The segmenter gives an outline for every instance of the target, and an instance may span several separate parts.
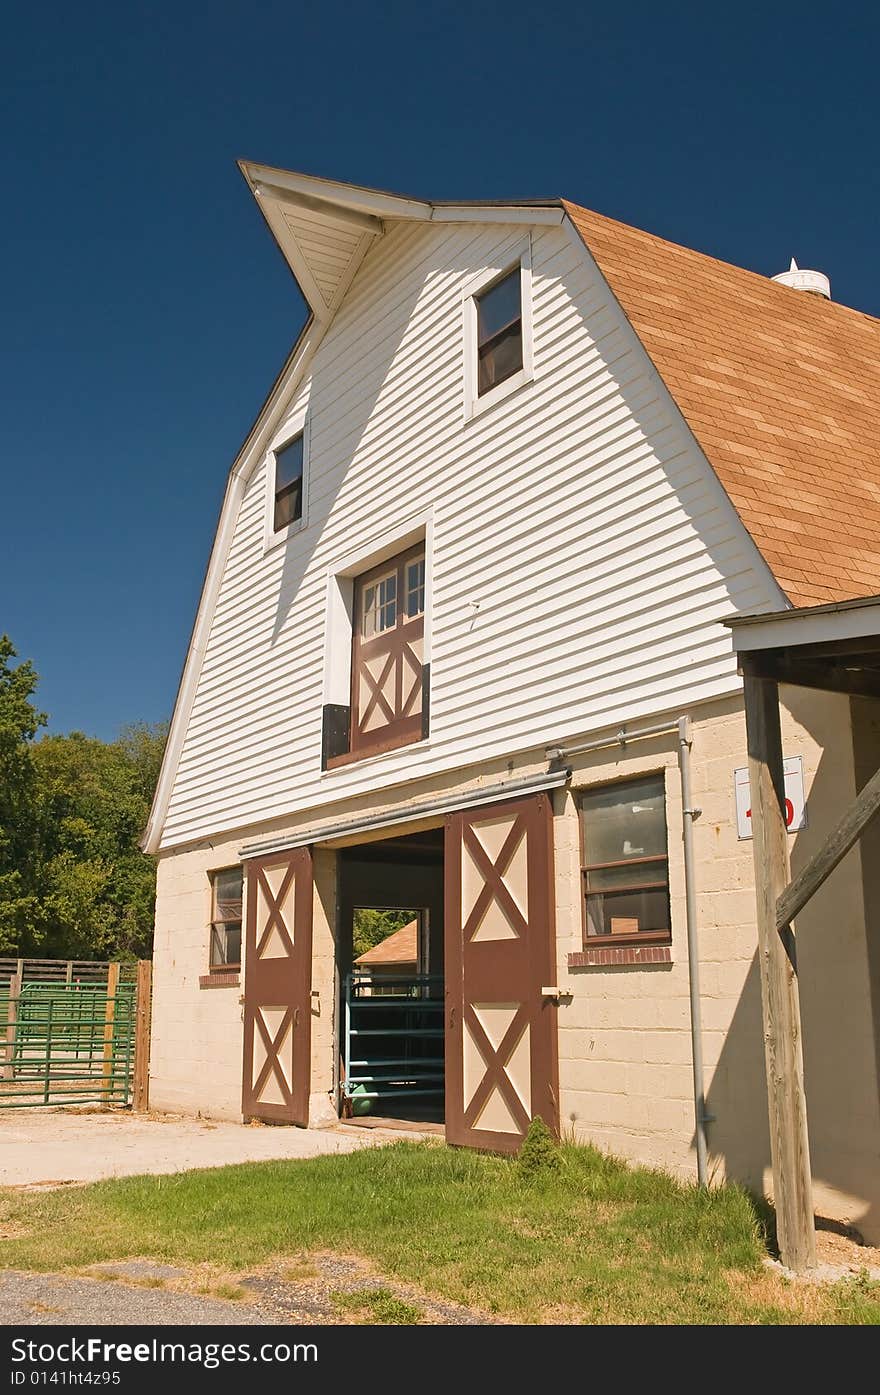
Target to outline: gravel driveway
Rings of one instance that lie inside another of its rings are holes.
[[[0,1325],[63,1325],[323,1325],[376,1320],[370,1299],[394,1297],[407,1306],[409,1322],[450,1325],[475,1325],[494,1321],[491,1317],[461,1305],[430,1298],[409,1287],[379,1275],[368,1263],[355,1257],[321,1254],[285,1265],[265,1267],[225,1285],[239,1294],[237,1300],[198,1292],[199,1288],[212,1286],[212,1275],[202,1267],[180,1268],[147,1260],[109,1261],[89,1267],[87,1275],[37,1274],[12,1270],[0,1271]]]

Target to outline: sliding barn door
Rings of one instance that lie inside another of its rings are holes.
[[[303,848],[248,861],[245,955],[243,1098],[244,1117],[307,1126],[310,1073],[310,1005],[313,887],[311,850]]]
[[[538,1114],[555,1133],[559,1126],[556,1004],[541,989],[554,986],[555,966],[552,857],[552,809],[546,793],[449,815],[446,827],[446,1133],[448,1142],[502,1151],[517,1150],[532,1118]]]

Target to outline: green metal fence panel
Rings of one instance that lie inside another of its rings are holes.
[[[26,982],[18,994],[11,993],[9,985],[0,986],[0,1108],[91,1104],[125,1106],[131,1102],[136,1020],[136,985],[121,981],[113,995],[108,995],[107,986],[90,983],[70,984],[54,981],[46,983]]]

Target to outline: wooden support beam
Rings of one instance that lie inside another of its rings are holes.
[[[138,1113],[149,1109],[149,1081],[151,994],[151,960],[139,960],[137,967],[136,1002],[136,1024],[133,1091],[133,1109]]]
[[[105,1016],[103,1038],[103,1078],[102,1101],[108,1107],[113,1099],[115,1083],[114,1076],[114,1029],[116,1002],[120,973],[120,962],[108,963],[107,994],[105,1002]]]
[[[869,698],[880,698],[880,669],[845,668],[842,662],[815,658],[804,658],[790,651],[768,651],[763,654],[756,653],[742,656],[742,672],[765,678],[775,682]]]
[[[778,1244],[783,1263],[797,1272],[815,1265],[815,1234],[803,1070],[800,1012],[794,934],[790,924],[779,932],[776,921],[776,901],[789,882],[789,873],[782,747],[777,684],[748,674],[744,684],[750,781],[760,969],[771,1148]]]
[[[17,971],[10,978],[5,1035],[4,1060],[2,1072],[2,1078],[6,1080],[14,1080],[15,1041],[18,1010],[23,978],[22,967],[22,962],[19,958]]]
[[[880,769],[871,778],[808,863],[778,897],[776,909],[776,926],[781,929],[795,918],[855,843],[866,826],[880,811]]]

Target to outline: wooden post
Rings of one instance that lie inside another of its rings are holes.
[[[111,1102],[114,1083],[113,1077],[114,1071],[114,1025],[116,1001],[119,983],[120,965],[117,961],[108,964],[107,992],[105,1011],[103,1050],[103,1088],[102,1093],[103,1101],[107,1106]]]
[[[136,1008],[136,1023],[133,1090],[133,1109],[138,1112],[146,1111],[149,1107],[149,1079],[151,1000],[151,976],[152,966],[150,960],[139,960],[137,967]]]
[[[761,982],[772,1165],[778,1241],[782,1262],[796,1272],[815,1265],[815,1233],[805,1095],[795,937],[790,924],[777,931],[776,901],[789,883],[789,873],[782,748],[777,683],[746,673],[744,680]]]
[[[14,1059],[16,1026],[20,993],[22,984],[21,960],[18,960],[19,968],[10,978],[5,1038],[4,1059],[2,1078],[6,1080],[14,1080]]]

